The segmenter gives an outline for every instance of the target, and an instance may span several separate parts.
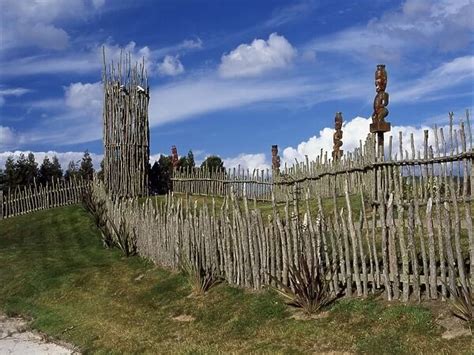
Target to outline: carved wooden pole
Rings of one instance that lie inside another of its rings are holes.
[[[179,159],[177,149],[175,145],[174,144],[171,148],[171,161],[173,168],[173,170],[176,170],[178,167]]]
[[[389,95],[386,91],[387,81],[387,73],[383,64],[379,64],[376,69],[375,76],[376,96],[375,96],[373,105],[374,111],[372,115],[372,124],[370,124],[370,132],[377,135],[378,153],[378,157],[383,157],[384,151],[384,133],[391,131],[391,124],[385,120],[389,112],[386,107],[389,102]]]
[[[343,150],[339,149],[343,144],[342,140],[343,134],[342,129],[343,119],[342,114],[341,112],[337,112],[335,118],[335,132],[333,136],[333,149],[332,156],[334,161],[339,161],[343,154]]]

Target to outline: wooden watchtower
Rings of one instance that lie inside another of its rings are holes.
[[[133,197],[148,195],[149,145],[149,122],[148,117],[149,89],[144,59],[141,63],[131,63],[131,55],[121,56],[118,63],[107,65],[104,51],[103,81],[104,95],[103,123],[104,157],[104,180],[105,186],[111,196],[116,197]]]

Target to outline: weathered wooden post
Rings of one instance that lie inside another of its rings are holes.
[[[279,155],[278,154],[278,145],[272,145],[272,151],[271,149],[272,155],[272,172],[277,175],[280,173],[280,168],[281,160]]]
[[[0,220],[3,219],[4,215],[3,208],[3,202],[4,200],[3,191],[0,190]]]
[[[272,187],[275,197],[278,197],[277,196],[281,190],[279,186],[275,184],[275,183],[279,181],[280,171],[280,167],[281,161],[280,157],[278,153],[278,145],[272,145],[271,151],[272,157],[272,180],[273,182]]]
[[[104,60],[103,75],[104,99],[103,117],[104,163],[104,184],[112,197],[132,197],[148,195],[149,145],[149,124],[148,115],[149,89],[144,59],[140,64],[132,65],[130,54],[124,58],[121,56],[118,63],[112,63],[107,67],[104,48],[103,56]]]

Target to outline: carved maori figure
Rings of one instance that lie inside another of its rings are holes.
[[[343,134],[342,129],[343,119],[342,114],[341,112],[337,112],[335,118],[335,132],[333,135],[333,150],[332,155],[334,160],[336,160],[340,159],[343,153],[344,152],[340,149],[343,144],[342,140]]]
[[[280,158],[278,154],[278,145],[272,145],[272,169],[276,171],[278,171],[280,167]]]
[[[179,159],[177,150],[176,146],[173,145],[171,148],[171,162],[174,170],[178,168]]]
[[[377,93],[374,99],[373,107],[374,111],[372,115],[372,122],[375,124],[385,122],[385,118],[389,112],[386,107],[389,103],[389,93],[385,92],[387,84],[387,73],[385,69],[385,65],[379,64],[377,67],[375,74],[375,84]]]

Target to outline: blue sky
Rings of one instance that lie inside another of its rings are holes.
[[[377,64],[386,63],[389,79],[387,90],[390,94],[389,120],[399,131],[420,133],[426,127],[446,123],[448,111],[452,111],[461,119],[465,110],[473,108],[474,58],[473,54],[474,4],[471,0],[343,1],[210,1],[22,0],[1,0],[0,91],[0,164],[10,152],[33,151],[41,158],[46,152],[59,154],[62,163],[75,159],[87,148],[98,162],[102,153],[101,128],[102,93],[101,80],[101,47],[105,46],[109,59],[116,59],[121,49],[131,52],[133,58],[145,57],[148,69],[151,94],[149,111],[151,132],[151,154],[169,153],[171,145],[176,145],[182,155],[192,148],[198,161],[212,153],[225,158],[227,166],[240,164],[246,167],[269,167],[271,144],[278,144],[284,161],[291,162],[307,155],[314,158],[321,148],[330,149],[335,111],[342,111],[345,121],[343,149],[350,150],[367,134],[374,93],[373,75]]]

